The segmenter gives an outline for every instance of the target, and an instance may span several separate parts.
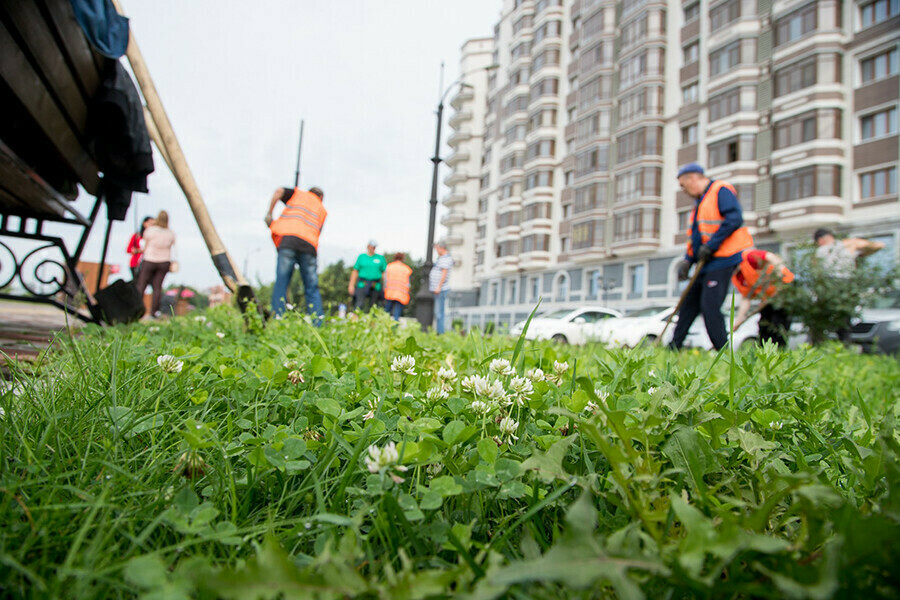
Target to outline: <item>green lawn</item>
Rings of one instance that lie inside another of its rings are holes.
[[[109,329],[92,327],[41,362],[37,377],[13,371],[14,381],[0,395],[0,588],[3,597],[118,598],[421,598],[457,596],[473,598],[900,598],[900,447],[894,425],[900,399],[900,364],[895,358],[854,355],[835,348],[782,353],[770,348],[732,354],[564,347],[497,336],[428,335],[394,328],[386,317],[329,323],[318,331],[297,316],[248,329],[235,311],[222,308],[197,316]]]

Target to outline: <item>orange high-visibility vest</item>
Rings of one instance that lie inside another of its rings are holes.
[[[761,274],[760,270],[755,269],[750,263],[748,259],[748,255],[752,250],[745,250],[742,254],[742,261],[732,278],[732,283],[741,295],[745,297],[755,298],[761,293],[761,286],[756,286]],[[766,274],[769,284],[763,292],[766,297],[773,297],[777,291],[774,280],[776,276],[771,275],[775,269],[774,265],[769,264],[766,269]],[[784,284],[791,283],[794,279],[794,274],[782,264],[780,267],[780,279]]]
[[[273,241],[277,248],[284,236],[295,236],[306,241],[317,249],[319,236],[327,215],[321,199],[313,193],[295,188],[294,193],[288,201],[281,215],[271,224],[270,228]]]
[[[405,306],[410,302],[410,285],[409,281],[413,271],[412,268],[401,261],[397,260],[388,264],[383,274],[384,286],[384,296],[386,300],[392,300],[397,301]]]
[[[695,222],[701,234],[701,240],[704,245],[717,232],[724,219],[718,208],[718,192],[723,186],[736,194],[734,186],[722,181],[714,181],[709,188],[692,214],[687,231],[687,255],[694,257],[694,252],[692,246],[692,233]],[[748,229],[742,226],[725,239],[715,252],[713,257],[729,257],[753,246],[753,241]]]

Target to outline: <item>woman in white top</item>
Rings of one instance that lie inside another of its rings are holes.
[[[168,213],[161,210],[154,223],[145,230],[143,238],[145,243],[143,258],[137,281],[137,289],[143,295],[148,283],[152,285],[151,315],[158,316],[162,292],[163,281],[171,266],[171,250],[175,243],[175,235],[168,227]]]

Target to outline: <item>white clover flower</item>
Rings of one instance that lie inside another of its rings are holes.
[[[457,377],[456,371],[451,368],[442,367],[438,370],[437,375],[438,379],[445,382],[450,381],[454,381]]]
[[[476,400],[471,403],[470,408],[477,414],[484,415],[488,413],[492,408],[491,404],[478,400]]]
[[[225,338],[225,333],[221,332],[216,332],[216,336],[220,339],[221,339]]]
[[[498,375],[507,376],[511,375],[515,372],[509,360],[500,358],[491,361],[489,369]]]
[[[482,377],[475,381],[475,391],[476,395],[485,397],[497,401],[505,399],[506,393],[501,382],[498,380],[490,380],[486,377]]]
[[[513,439],[518,440],[518,438],[515,434],[520,424],[508,416],[502,419],[499,424],[499,430],[503,435]]]
[[[584,409],[585,412],[595,413],[600,409],[599,405],[595,403],[592,401],[588,401],[588,402]]]
[[[531,368],[526,371],[526,377],[533,382],[543,381],[545,379],[545,375],[541,368]]]
[[[392,360],[391,371],[404,373],[408,375],[416,375],[415,368],[416,362],[414,357],[410,355],[405,355],[396,357]]]
[[[370,411],[366,413],[363,417],[363,420],[366,421],[370,419],[374,418],[374,410],[370,410]]]
[[[177,360],[173,355],[161,355],[157,357],[157,363],[164,372],[169,373],[177,373],[182,371],[183,365],[183,361]]]
[[[435,387],[427,389],[426,396],[429,401],[434,402],[440,400],[445,400],[449,397],[449,393],[442,387]]]
[[[774,430],[781,430],[785,424],[781,421],[774,421],[769,423],[769,427]]]
[[[390,471],[397,471],[404,472],[408,470],[406,466],[397,464],[399,457],[395,442],[389,442],[381,449],[374,445],[370,446],[368,450],[369,455],[365,459],[366,466],[370,473],[378,473],[383,469],[387,470],[390,477],[397,483],[403,482],[403,478]]]
[[[158,326],[152,326],[148,328],[148,332],[152,333],[156,333],[160,331],[160,327]]]
[[[648,390],[648,394],[650,395],[654,395],[658,390],[658,388],[653,386],[651,386]]]
[[[291,383],[295,385],[305,382],[302,372],[298,369],[291,371],[288,375],[288,379]]]
[[[480,379],[480,376],[467,376],[462,379],[461,384],[463,390],[470,393],[474,391],[475,387],[476,380]]]
[[[299,361],[291,359],[283,363],[284,368],[290,370],[295,370],[300,369],[302,365]]]
[[[656,377],[656,373],[654,369],[650,369],[648,373],[649,377]]]
[[[1,406],[0,408],[0,420],[4,419],[6,414],[4,409]]]
[[[194,317],[194,321],[196,322],[205,323],[207,320],[205,316],[199,315]]]
[[[568,363],[564,361],[562,362],[554,361],[553,366],[553,370],[559,377],[567,372],[569,367]]]
[[[380,400],[377,396],[373,396],[366,401],[366,406],[372,411],[377,410]]]
[[[594,391],[595,395],[605,404],[608,399],[609,395],[608,391],[601,388],[595,388]]]
[[[509,384],[510,390],[514,393],[520,395],[530,395],[534,390],[532,382],[528,379],[524,377],[514,377]]]

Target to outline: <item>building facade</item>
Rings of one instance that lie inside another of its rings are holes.
[[[467,326],[504,325],[523,319],[541,297],[545,307],[596,304],[627,310],[674,303],[680,290],[674,267],[683,255],[685,231],[694,201],[678,190],[676,175],[679,165],[697,160],[713,179],[726,179],[736,187],[746,221],[759,247],[784,253],[821,226],[886,242],[877,260],[896,261],[900,247],[900,199],[897,174],[900,156],[898,131],[900,0],[579,0],[505,0],[492,44],[494,70],[487,76],[483,122],[462,124],[482,133],[480,158],[469,155],[467,169],[479,164],[477,184],[466,187],[466,207],[476,207],[473,227],[445,222],[464,254],[450,312]],[[463,202],[456,187],[444,201],[448,208]]]

